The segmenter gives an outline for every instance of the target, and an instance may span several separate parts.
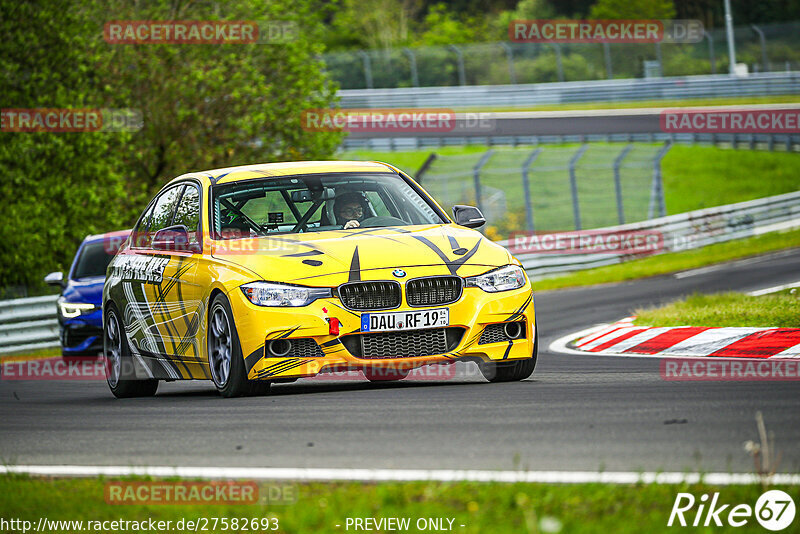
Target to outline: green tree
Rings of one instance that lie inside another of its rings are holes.
[[[266,3],[250,0],[230,2],[218,7],[212,4],[176,11],[171,1],[153,2],[143,5],[118,0],[110,5],[116,19],[153,20],[255,20],[267,26],[280,27],[292,23],[296,29],[289,38],[271,44],[179,44],[105,45],[101,69],[107,82],[114,87],[118,106],[142,110],[144,127],[135,139],[135,150],[128,153],[127,166],[135,175],[135,180],[146,185],[151,193],[168,179],[187,171],[258,162],[328,158],[342,140],[339,134],[303,130],[303,110],[329,107],[333,104],[336,87],[327,81],[317,56],[322,53],[320,20],[307,1],[281,1]]]
[[[78,244],[88,234],[117,229],[130,219],[131,207],[127,200],[120,156],[131,134],[119,133],[16,133],[5,131],[0,133],[0,194],[3,208],[3,223],[0,227],[0,296],[23,296],[25,286],[41,284],[41,277],[49,271],[67,269]],[[4,108],[61,108],[102,107],[104,94],[84,39],[91,26],[75,15],[68,2],[51,1],[35,3],[0,2],[0,29],[4,37],[0,44],[0,90]],[[21,287],[21,292],[10,289],[16,286]]]
[[[676,12],[673,0],[599,0],[596,4],[591,7],[590,14],[590,19],[670,19],[674,18]]]
[[[76,108],[83,107],[134,108],[143,114],[143,129],[134,133],[0,133],[0,186],[4,218],[0,238],[0,287],[37,285],[48,271],[67,268],[77,245],[85,235],[130,227],[148,197],[174,176],[190,171],[248,163],[328,158],[340,143],[340,133],[306,131],[301,123],[304,109],[331,107],[337,87],[329,82],[317,57],[321,53],[320,20],[311,0],[278,1],[267,4],[253,0],[238,0],[226,3],[177,3],[164,0],[143,4],[120,1],[76,3],[60,0],[45,0],[38,2],[0,2],[0,67],[4,74],[0,81],[4,108]],[[112,20],[206,20],[210,19],[253,20],[265,23],[280,21],[297,24],[294,37],[278,44],[109,44],[102,39],[103,24]]]

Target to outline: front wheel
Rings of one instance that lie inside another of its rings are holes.
[[[138,379],[135,373],[134,364],[126,337],[123,333],[123,329],[119,314],[113,304],[108,303],[104,324],[104,351],[107,382],[113,395],[118,398],[127,398],[151,396],[155,395],[159,381],[155,379]]]
[[[207,351],[212,380],[220,394],[226,398],[265,394],[269,391],[270,382],[248,380],[240,344],[229,302],[221,293],[213,299],[209,312],[207,342]]]
[[[485,362],[479,365],[480,370],[484,377],[491,382],[508,382],[524,380],[532,375],[537,362],[538,352],[538,329],[534,338],[534,347],[532,357],[517,361],[509,362]]]

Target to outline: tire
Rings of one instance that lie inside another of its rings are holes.
[[[267,381],[248,380],[241,348],[230,305],[225,295],[218,294],[213,299],[209,309],[207,335],[207,347],[208,361],[212,380],[219,393],[225,398],[260,395],[268,393],[271,384]]]
[[[532,357],[517,361],[507,363],[491,362],[485,362],[479,366],[481,372],[488,381],[493,383],[519,381],[523,380],[529,377],[533,374],[537,361],[538,353],[538,329],[534,338],[534,347]]]
[[[160,382],[156,379],[137,379],[134,370],[134,365],[127,339],[123,334],[122,325],[119,313],[115,305],[108,303],[104,323],[104,355],[106,359],[106,372],[107,382],[113,395],[118,398],[128,398],[154,396]]]

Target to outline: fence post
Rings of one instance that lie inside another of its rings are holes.
[[[373,88],[373,80],[371,66],[371,62],[368,53],[362,50],[358,50],[358,55],[362,57],[366,85],[368,90]]]
[[[556,43],[551,43],[551,45],[555,51],[557,67],[558,75],[559,82],[564,82],[565,80],[560,46]]]
[[[751,24],[750,26],[753,31],[758,34],[761,49],[762,57],[762,64],[763,72],[768,72],[769,70],[765,36],[762,30],[758,26]]]
[[[405,55],[409,58],[410,67],[413,87],[419,87],[419,80],[416,60],[414,52],[409,47],[404,47],[402,50]]]
[[[663,70],[663,60],[662,56],[661,43],[657,41],[655,44],[656,56],[658,63],[658,67],[659,77],[664,77]]]
[[[708,43],[710,64],[712,74],[716,74],[716,66],[714,48],[713,39],[710,34],[710,33],[704,30],[704,35]]]
[[[623,160],[633,148],[633,144],[628,144],[615,159],[613,166],[615,190],[617,207],[618,220],[620,225],[625,224],[621,182],[620,173],[620,168]]]
[[[417,182],[421,184],[423,179],[424,175],[427,171],[433,162],[437,159],[438,155],[433,151],[426,159],[416,173],[414,177]]]
[[[603,48],[607,77],[609,80],[613,79],[612,62],[610,50],[610,46],[608,42],[603,42],[602,44]]]
[[[651,196],[648,211],[648,219],[654,219],[656,210],[658,211],[658,216],[662,217],[666,215],[661,168],[661,161],[673,144],[667,140],[654,159],[653,177],[651,191]]]
[[[464,60],[463,53],[460,48],[455,45],[449,45],[448,48],[456,53],[457,57],[457,62],[459,79],[459,83],[462,87],[466,85],[466,81]]]
[[[534,228],[533,210],[530,192],[529,175],[530,167],[542,151],[542,147],[534,149],[525,161],[522,168],[522,173],[524,193],[526,212],[526,225],[528,231],[533,232]]]
[[[486,153],[483,154],[478,162],[475,166],[473,170],[473,174],[474,186],[476,198],[476,204],[478,208],[482,210],[480,172],[482,168],[486,164],[493,153],[493,149],[489,149]]]
[[[578,196],[577,182],[575,172],[575,168],[578,161],[588,148],[588,144],[583,144],[570,159],[569,166],[569,173],[572,199],[575,230],[580,230],[582,229],[579,203]]]
[[[499,44],[505,51],[507,58],[509,73],[510,84],[517,84],[513,56],[513,50],[508,42],[501,41]]]

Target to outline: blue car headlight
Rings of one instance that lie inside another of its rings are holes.
[[[88,314],[99,308],[97,305],[89,303],[67,302],[62,298],[58,298],[58,305],[61,316],[65,318],[74,318],[84,314]]]
[[[487,292],[499,292],[517,289],[525,285],[526,279],[524,271],[521,267],[514,265],[508,265],[477,276],[469,277],[465,279],[465,287],[478,287]]]
[[[332,292],[330,288],[316,288],[300,286],[295,286],[266,282],[254,282],[240,286],[246,297],[254,304],[267,307],[298,307],[307,305],[319,298],[332,297]]]

